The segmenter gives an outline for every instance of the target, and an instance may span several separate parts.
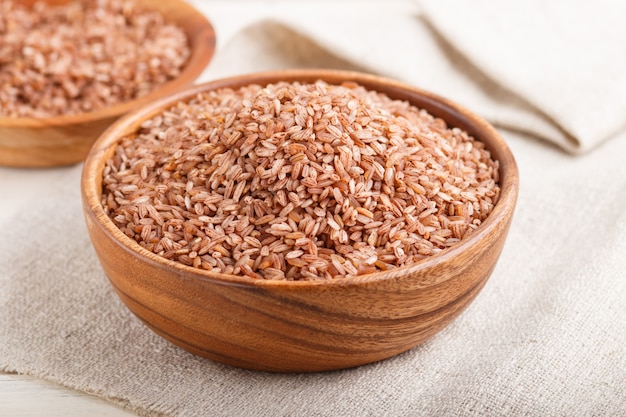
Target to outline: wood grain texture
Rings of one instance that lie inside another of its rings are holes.
[[[13,417],[34,417],[38,416],[53,417],[131,417],[136,415],[125,410],[112,403],[101,398],[64,387],[51,382],[40,380],[31,376],[0,373],[0,416]]]
[[[97,141],[86,161],[81,184],[86,223],[94,246],[105,272],[119,296],[132,312],[157,333],[178,346],[216,361],[251,369],[284,372],[321,371],[352,367],[388,358],[420,344],[438,332],[463,311],[481,290],[496,264],[507,235],[518,193],[518,173],[515,161],[506,143],[489,124],[466,109],[430,93],[389,80],[361,73],[324,70],[291,70],[241,76],[196,86],[145,107],[121,119]],[[384,272],[333,281],[305,282],[262,281],[240,276],[228,276],[195,269],[164,259],[142,248],[118,229],[103,211],[101,204],[101,175],[104,163],[112,154],[119,138],[135,130],[140,123],[173,103],[202,91],[226,86],[235,87],[252,83],[264,84],[281,80],[313,81],[321,78],[330,83],[353,81],[397,99],[407,100],[471,134],[485,143],[500,164],[501,197],[489,218],[473,233],[456,246],[414,265]]]
[[[180,77],[161,86],[149,94],[138,99],[98,111],[84,114],[53,117],[43,119],[29,118],[16,118],[0,117],[0,165],[16,167],[47,167],[73,164],[84,160],[93,143],[111,123],[130,110],[172,93],[193,83],[211,60],[215,49],[215,32],[210,22],[197,10],[186,2],[181,0],[171,0],[155,2],[148,0],[135,0],[139,4],[163,14],[166,20],[180,26],[188,36],[191,48],[191,56]],[[53,5],[68,3],[68,0],[46,0]],[[33,4],[34,0],[22,0],[25,5]]]

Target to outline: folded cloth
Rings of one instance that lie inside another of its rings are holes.
[[[601,0],[585,2],[573,2],[565,0],[492,1],[486,0],[471,1],[453,0],[419,0],[427,21],[442,38],[494,83],[519,99],[526,111],[535,111],[547,122],[553,124],[558,131],[541,135],[572,152],[583,153],[626,129],[626,26],[624,22],[626,3],[613,0]],[[502,116],[501,123],[520,130],[525,130],[523,126]]]
[[[340,2],[331,8],[317,7],[293,13],[294,8],[276,8],[258,18],[272,16],[262,24],[263,30],[290,31],[294,39],[273,35],[274,47],[282,46],[284,59],[272,62],[271,68],[286,66],[307,55],[306,48],[321,49],[352,67],[392,77],[445,96],[469,107],[498,126],[524,132],[551,142],[571,153],[579,154],[588,151],[626,128],[626,26],[622,23],[626,12],[626,3],[613,0],[574,3],[563,0],[500,1],[419,0],[419,7],[389,7],[382,9],[367,2],[356,10],[353,2]],[[239,50],[238,59],[248,63],[248,70],[267,68],[268,59],[258,51],[257,45],[266,43],[268,37],[254,38],[251,31],[243,50]],[[309,58],[305,64],[312,66],[329,65],[324,59],[318,62]],[[228,75],[218,71],[215,75]]]
[[[322,67],[365,71],[397,79],[444,96],[468,107],[498,126],[525,132],[533,136],[547,140],[573,150],[572,143],[555,124],[546,119],[536,110],[488,78],[440,38],[416,10],[371,11],[359,14],[353,19],[344,19],[349,10],[324,16],[317,8],[301,13],[280,13],[249,25],[227,43],[200,80],[204,81],[232,75],[233,71],[246,72],[296,67]],[[320,30],[320,21],[333,30]]]

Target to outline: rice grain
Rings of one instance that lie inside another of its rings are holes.
[[[157,12],[144,9],[131,0],[96,0],[74,1],[59,6],[36,1],[31,9],[13,0],[1,0],[0,5],[0,117],[47,117],[92,112],[141,97],[152,91],[155,87],[175,78],[180,74],[190,55],[188,40],[182,29],[165,22],[164,17]],[[163,120],[158,118],[149,122],[155,127],[160,126]]]
[[[116,226],[147,249],[184,264],[230,274],[242,274],[257,279],[296,280],[337,279],[410,265],[459,243],[486,219],[499,198],[498,164],[482,144],[460,129],[447,127],[443,121],[414,106],[351,83],[332,85],[319,81],[311,84],[281,82],[265,86],[251,85],[234,90],[226,88],[202,93],[143,124],[136,134],[123,139],[104,171],[102,204]]]

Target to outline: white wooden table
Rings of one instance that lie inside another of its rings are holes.
[[[0,416],[15,417],[33,417],[37,416],[56,417],[82,417],[86,416],[115,417],[130,416],[134,415],[114,405],[96,397],[74,391],[43,380],[27,376],[0,373]]]

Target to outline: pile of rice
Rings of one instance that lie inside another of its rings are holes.
[[[131,0],[82,0],[54,6],[38,1],[30,9],[12,0],[1,0],[0,5],[0,117],[49,117],[95,111],[138,98],[152,91],[158,86],[177,77],[182,71],[190,54],[188,40],[183,30],[177,26],[166,23],[162,15],[154,11],[144,9]]]
[[[453,246],[479,226],[490,214],[499,196],[498,166],[483,145],[458,128],[448,128],[444,122],[421,109],[351,83],[332,85],[320,81],[313,83],[277,83],[265,86],[251,85],[236,89],[221,89],[200,94],[187,102],[181,102],[143,124],[137,134],[123,139],[104,169],[102,202],[109,217],[126,234],[148,250],[176,262],[211,271],[273,280],[326,280],[372,273],[409,265]]]

